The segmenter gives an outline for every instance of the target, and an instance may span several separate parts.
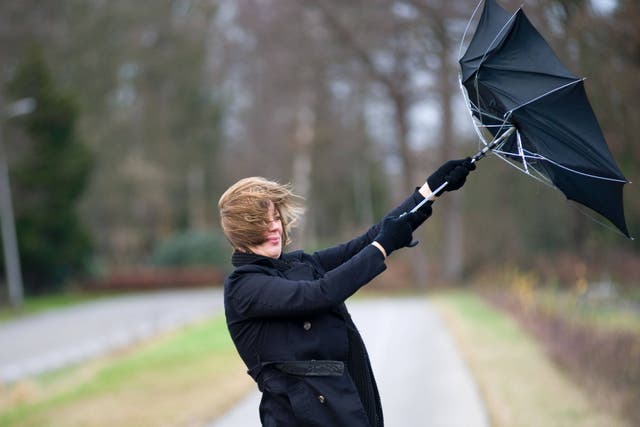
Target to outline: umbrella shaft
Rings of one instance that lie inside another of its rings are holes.
[[[410,211],[410,213],[414,213],[418,210],[426,203],[430,200],[430,198],[439,192],[443,189],[448,185],[448,181],[445,181],[444,183],[440,185],[437,189],[433,190],[431,194],[426,197],[419,203],[413,208]],[[399,216],[401,216],[401,217],[407,214],[406,212]]]
[[[472,157],[471,162],[472,164],[479,160],[485,156],[487,152],[494,148],[504,140],[510,136],[516,129],[513,125],[504,133],[499,137],[486,146]],[[413,208],[410,211],[410,213],[414,213],[420,209],[424,204],[428,202],[431,197],[438,193],[442,190],[448,185],[448,181],[446,181],[442,184],[429,195],[423,200]],[[401,217],[407,214],[406,212],[399,216]]]
[[[486,146],[472,157],[471,162],[474,163],[479,160],[483,158],[487,153],[489,151],[494,148],[503,141],[507,138],[516,130],[515,126],[511,126],[510,128],[496,139]]]
[[[484,157],[489,150],[490,150],[493,145],[493,143],[491,144],[486,146],[480,151],[473,156],[471,160],[471,163],[474,163]]]

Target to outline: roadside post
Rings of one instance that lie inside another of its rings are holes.
[[[0,116],[0,214],[6,278],[10,303],[13,307],[20,308],[23,302],[23,285],[18,247],[16,235],[10,184],[7,158],[4,147],[3,134],[3,125],[5,120],[14,117],[31,113],[36,109],[36,101],[32,98],[24,98],[10,104],[3,110]]]

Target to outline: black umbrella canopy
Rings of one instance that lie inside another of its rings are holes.
[[[512,15],[500,7],[495,0],[485,0],[484,8],[473,37],[466,52],[460,60],[462,84],[465,88],[474,117],[496,137],[508,127],[515,126],[517,132],[500,145],[498,153],[509,160],[519,162],[525,171],[534,170],[564,193],[567,198],[587,206],[610,220],[624,235],[629,236],[624,216],[623,201],[623,187],[627,182],[617,166],[606,143],[596,117],[587,99],[583,80],[572,74],[562,63],[521,10]]]

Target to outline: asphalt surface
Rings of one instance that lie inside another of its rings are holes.
[[[446,329],[425,298],[389,298],[387,299],[362,300],[348,304],[352,317],[359,328],[369,351],[373,369],[377,379],[387,427],[487,427],[489,423],[484,407],[472,378]],[[261,395],[256,391],[249,395],[218,420],[212,422],[208,427],[259,427],[258,406]]]
[[[28,376],[55,369],[129,345],[135,342],[214,314],[223,312],[222,289],[205,289],[203,290],[167,291],[139,294],[133,294],[96,301],[11,321],[0,323],[0,382],[12,382]]]

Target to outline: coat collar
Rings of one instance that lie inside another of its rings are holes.
[[[284,253],[277,259],[255,254],[236,251],[233,253],[231,261],[234,267],[238,267],[249,264],[262,265],[281,270],[285,270],[291,267],[289,263],[285,258]]]

